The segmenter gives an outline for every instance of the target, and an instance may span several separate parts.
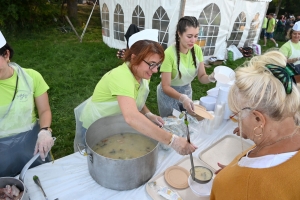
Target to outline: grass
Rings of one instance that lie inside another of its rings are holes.
[[[96,6],[81,44],[74,32],[63,33],[55,27],[48,27],[36,32],[18,34],[14,36],[5,34],[7,41],[11,44],[15,51],[15,57],[11,60],[26,68],[32,68],[40,72],[50,87],[49,94],[49,99],[53,117],[52,124],[53,134],[57,139],[52,151],[56,159],[67,155],[73,153],[73,143],[75,132],[75,125],[74,108],[86,99],[91,96],[97,83],[106,72],[122,63],[123,62],[115,57],[116,49],[110,48],[102,41],[100,15],[98,6]],[[156,87],[160,81],[159,74],[155,74],[151,79],[150,91],[151,91],[147,100],[147,105],[153,113],[158,113],[156,97]],[[81,26],[75,28],[80,36],[82,31],[92,9],[92,6],[78,6],[78,13]],[[214,82],[206,85],[200,84],[196,79],[192,83],[194,99],[198,99],[202,96],[206,96],[206,91],[215,86]],[[234,69],[247,59],[240,59],[231,63],[227,63],[229,67]],[[214,67],[211,67],[206,69],[208,74],[212,72]],[[264,50],[272,46],[263,47]]]

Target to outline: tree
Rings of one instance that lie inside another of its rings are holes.
[[[276,7],[275,12],[276,16],[278,16],[279,10],[283,0],[273,0],[273,2],[274,2]]]
[[[67,0],[67,14],[68,16],[72,22],[73,23],[78,23],[78,19],[77,10],[78,12],[77,6],[77,2],[78,4],[77,0]]]

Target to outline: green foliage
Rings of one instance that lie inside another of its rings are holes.
[[[18,1],[12,0],[2,0],[0,3],[1,12],[0,13],[0,29],[2,30],[4,29],[11,32],[14,32],[22,30],[30,30],[44,27],[54,23],[53,16],[57,16],[60,11],[60,5],[56,4],[51,4],[46,0],[22,0]]]

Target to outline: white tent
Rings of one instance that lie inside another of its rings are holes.
[[[102,22],[102,30],[103,40],[108,46],[119,49],[126,48],[126,40],[124,36],[130,24],[136,24],[140,30],[153,28],[159,30],[159,40],[165,48],[175,42],[175,35],[176,25],[180,17],[187,15],[196,17],[200,23],[200,30],[197,42],[202,48],[205,58],[213,56],[223,59],[226,53],[226,49],[229,45],[233,44],[237,46],[252,46],[252,43],[256,43],[259,38],[262,22],[266,13],[270,0],[153,0],[149,1],[143,0],[100,0],[99,4]]]

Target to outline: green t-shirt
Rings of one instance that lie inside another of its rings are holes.
[[[266,16],[263,21],[263,23],[262,28],[266,28],[267,26],[267,24],[268,20]]]
[[[4,80],[0,80],[0,92],[1,96],[0,101],[0,106],[3,106],[8,105],[11,103],[15,90],[17,75],[15,71],[13,75],[13,76],[9,78]],[[33,80],[33,94],[34,98],[39,96],[45,93],[49,88],[49,87],[43,78],[40,73],[32,69],[26,69],[22,68]],[[32,122],[36,122],[36,114],[33,108],[32,118]]]
[[[161,72],[171,72],[171,79],[174,79],[176,76],[178,72],[177,65],[177,58],[175,48],[177,48],[173,45],[172,45],[165,50],[165,58],[161,66],[160,71]],[[187,54],[180,53],[180,62],[190,70],[195,70],[195,68],[192,56],[190,49]],[[199,46],[195,44],[194,47],[196,58],[200,61],[198,62],[203,62],[203,56],[201,48]]]
[[[288,58],[292,55],[292,50],[290,44],[292,44],[293,48],[297,50],[300,50],[300,42],[296,43],[294,43],[289,41],[287,42],[283,45],[282,44],[281,48],[278,50],[282,53]]]
[[[133,75],[128,66],[125,62],[123,64],[113,69],[105,74],[101,79],[96,86],[92,96],[92,101],[95,102],[106,102],[117,101],[117,96],[127,96],[136,99],[138,92],[139,87],[140,85]]]
[[[274,30],[276,22],[274,18],[273,18],[269,20],[268,27],[266,31],[267,33],[271,33],[275,31]]]

